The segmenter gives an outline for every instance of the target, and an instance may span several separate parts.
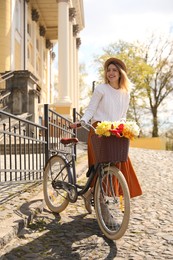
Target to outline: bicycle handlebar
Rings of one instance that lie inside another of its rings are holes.
[[[95,131],[95,129],[92,124],[88,123],[81,124],[83,123],[79,122],[75,122],[77,123],[72,123],[70,127],[71,128],[73,129],[82,127],[83,128],[89,131],[86,127],[87,127],[87,126],[91,128]]]

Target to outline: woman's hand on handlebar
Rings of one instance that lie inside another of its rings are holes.
[[[85,125],[85,122],[81,120],[82,121],[73,122],[75,123],[70,124],[70,128],[74,129],[77,128],[81,127]]]
[[[80,127],[84,127],[85,129],[85,130],[89,131],[89,128],[93,129],[95,132],[95,127],[92,127],[94,126],[89,123],[84,122],[86,121],[80,120],[82,121],[75,122],[70,124],[70,128],[73,129],[79,128]]]
[[[74,129],[80,127],[81,127],[81,123],[79,122],[75,122],[70,124],[70,128]]]

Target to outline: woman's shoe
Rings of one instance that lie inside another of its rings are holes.
[[[91,200],[93,196],[92,190],[90,188],[83,196],[86,210],[87,210],[90,215],[92,212],[91,204]]]

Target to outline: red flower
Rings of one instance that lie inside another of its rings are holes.
[[[112,129],[108,130],[110,131],[112,135],[114,135],[119,138],[123,136],[122,131],[123,133],[124,125],[125,124],[120,124],[117,128],[113,129],[113,128],[113,124],[111,127]]]

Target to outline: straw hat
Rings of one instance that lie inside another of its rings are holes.
[[[115,58],[111,57],[113,58],[109,58],[108,61],[107,59],[104,65],[104,69],[105,69],[112,63],[116,65],[116,64],[122,68],[120,69],[123,69],[126,73],[127,71],[127,69],[125,63],[119,59]]]

